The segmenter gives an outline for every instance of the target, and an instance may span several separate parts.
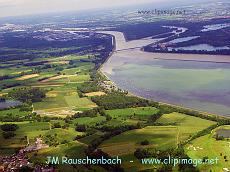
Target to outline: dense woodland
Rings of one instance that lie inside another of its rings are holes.
[[[86,38],[76,38],[73,36],[68,36],[66,41],[60,40],[55,40],[51,41],[41,38],[55,34],[51,32],[30,32],[24,32],[16,33],[8,32],[2,34],[2,42],[0,45],[1,49],[0,50],[0,59],[2,62],[6,62],[10,60],[22,60],[29,59],[31,60],[35,58],[47,57],[54,56],[63,56],[68,54],[79,53],[84,53],[84,54],[92,52],[96,54],[97,53],[106,52],[103,50],[97,50],[98,46],[103,45],[107,51],[111,52],[111,37],[107,36],[102,38],[98,37],[98,35],[88,35],[91,33],[80,33]],[[65,40],[66,33],[64,31],[63,36]],[[59,37],[61,35],[56,35]]]
[[[9,92],[8,96],[13,99],[15,99],[21,101],[25,103],[29,103],[42,101],[46,96],[46,90],[37,88],[25,88],[27,87],[24,88],[14,89],[10,92]]]
[[[150,103],[148,102],[150,101],[142,99],[137,97],[131,96],[127,96],[126,94],[120,93],[114,93],[104,96],[97,97],[93,97],[92,100],[93,101],[100,106],[105,108],[106,110],[111,109],[119,109],[131,107],[137,107],[146,106]]]

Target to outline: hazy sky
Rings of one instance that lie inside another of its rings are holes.
[[[172,1],[174,0],[0,0],[0,17],[12,16],[21,15],[34,14],[38,13],[53,12],[63,11],[78,10],[96,8],[115,6],[127,5],[132,4],[136,4],[152,2]]]

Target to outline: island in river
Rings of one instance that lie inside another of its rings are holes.
[[[157,53],[144,52],[140,49],[142,47],[155,42],[157,39],[146,38],[132,41],[126,41],[123,33],[114,31],[104,31],[100,33],[110,34],[114,36],[116,44],[116,49],[101,69],[103,73],[119,87],[139,96],[157,101],[173,104],[208,112],[226,116],[230,116],[230,77],[230,56],[214,55],[206,55]]]

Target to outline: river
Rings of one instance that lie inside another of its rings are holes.
[[[195,109],[212,113],[228,116],[230,116],[230,56],[212,55],[175,54],[143,52],[140,48],[159,40],[148,38],[130,41],[127,42],[124,37],[123,33],[114,31],[103,31],[102,33],[110,34],[115,37],[116,49],[108,60],[102,67],[102,72],[119,87],[128,91],[136,95],[154,100]]]

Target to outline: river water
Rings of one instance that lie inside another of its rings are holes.
[[[109,31],[104,32],[105,33],[113,35],[116,40],[116,50],[103,66],[101,70],[108,78],[112,80],[115,84],[123,89],[127,90],[136,95],[154,100],[195,109],[227,116],[230,116],[230,56],[210,55],[173,54],[169,54],[142,52],[140,47],[150,44],[157,40],[149,38],[126,42],[123,34],[119,32]]]

